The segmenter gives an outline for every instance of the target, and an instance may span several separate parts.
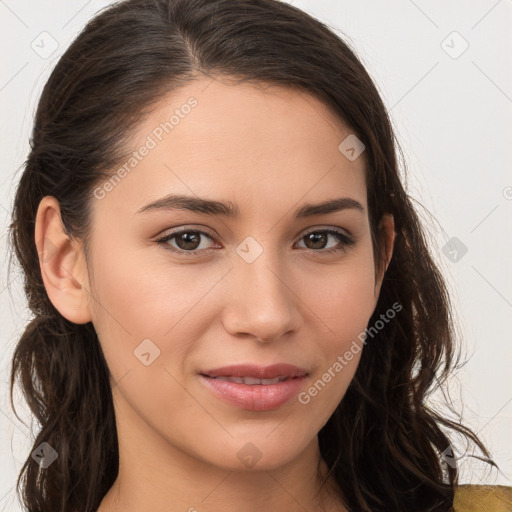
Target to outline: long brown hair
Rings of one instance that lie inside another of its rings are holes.
[[[295,7],[276,0],[124,0],[105,9],[88,23],[58,62],[44,88],[37,108],[30,149],[16,192],[10,229],[12,247],[24,274],[24,287],[33,316],[15,348],[11,372],[11,407],[15,380],[19,378],[26,401],[41,426],[32,448],[46,441],[59,455],[49,467],[43,469],[29,456],[20,471],[17,489],[28,512],[95,512],[117,475],[119,462],[115,417],[107,364],[92,323],[77,325],[63,318],[52,304],[43,285],[34,237],[34,221],[40,200],[48,194],[60,202],[62,220],[68,235],[82,240],[87,254],[92,190],[123,159],[128,136],[159,98],[202,75],[220,75],[263,83],[284,85],[313,95],[326,104],[365,145],[367,195],[374,253],[378,261],[383,250],[377,224],[385,212],[394,214],[396,237],[393,256],[384,278],[378,303],[368,325],[374,325],[395,302],[402,308],[392,321],[384,323],[362,356],[355,376],[339,406],[319,433],[320,450],[339,489],[340,498],[351,511],[450,511],[458,476],[456,460],[445,456],[450,447],[449,429],[475,443],[488,460],[489,453],[472,430],[431,410],[424,402],[430,392],[452,372],[457,360],[451,306],[445,282],[429,251],[424,230],[414,206],[401,182],[398,145],[385,107],[370,76],[349,46],[325,25]]]

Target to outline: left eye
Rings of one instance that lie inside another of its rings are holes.
[[[340,231],[333,229],[327,229],[312,231],[302,236],[299,241],[305,240],[306,244],[313,244],[313,247],[305,247],[314,252],[329,253],[341,251],[345,251],[347,247],[355,245],[355,241],[352,237]],[[210,235],[203,231],[197,230],[183,230],[171,233],[157,240],[157,243],[163,244],[165,248],[174,252],[182,254],[198,254],[202,252],[209,252],[212,248],[200,248],[202,236],[214,240]],[[330,236],[338,240],[338,245],[331,247],[318,247],[318,245],[325,245]],[[176,242],[177,247],[170,244],[171,240]]]
[[[312,231],[301,237],[301,240],[305,239],[309,242],[313,243],[313,245],[318,244],[323,245],[327,241],[329,236],[338,239],[339,245],[330,248],[306,247],[309,249],[323,249],[321,253],[330,253],[340,251],[345,251],[348,246],[353,246],[356,240],[340,231],[331,229],[329,230],[320,230]]]

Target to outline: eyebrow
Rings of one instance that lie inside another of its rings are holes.
[[[199,213],[221,216],[231,218],[237,218],[240,214],[240,210],[237,204],[228,201],[225,203],[219,201],[184,195],[170,194],[166,196],[148,204],[139,209],[137,213],[159,210],[187,210]],[[295,210],[294,213],[295,218],[304,218],[313,216],[322,215],[349,209],[354,209],[363,213],[365,210],[362,204],[358,201],[352,198],[346,197],[341,197],[328,200],[315,204],[306,204]]]

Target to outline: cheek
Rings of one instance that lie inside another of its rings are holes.
[[[150,366],[172,368],[173,364],[179,365],[193,345],[191,341],[200,336],[204,324],[197,319],[210,313],[212,292],[216,290],[215,285],[220,283],[226,272],[226,268],[212,267],[206,272],[200,272],[198,265],[175,265],[160,257],[152,260],[146,256],[148,249],[136,250],[132,247],[123,249],[121,243],[111,243],[96,255],[94,263],[93,304],[93,323],[99,338],[108,364],[114,378],[119,378],[128,371],[139,370],[142,365],[137,356],[139,347],[146,347],[158,356]],[[152,342],[145,345],[140,344],[148,338]]]
[[[375,278],[371,253],[367,254],[360,253],[327,272],[323,270],[308,278],[308,281],[304,281],[300,293],[305,299],[307,305],[324,325],[329,344],[334,348],[341,348],[348,341],[365,329],[376,305],[375,288]],[[336,347],[336,339],[340,346]]]
[[[317,337],[317,348],[321,358],[309,386],[298,397],[299,403],[313,415],[319,418],[318,429],[325,424],[342,399],[356,372],[364,347],[364,335],[375,306],[373,271],[369,271],[363,265],[357,272],[353,266],[350,272],[340,272],[335,280],[328,281],[322,293],[317,289],[314,293],[308,293],[308,304],[314,304],[316,326],[323,335]]]
[[[96,325],[103,330],[111,323],[115,330],[131,334],[134,338],[142,336],[160,336],[170,329],[177,318],[181,318],[194,302],[194,298],[203,292],[207,284],[190,280],[191,272],[175,270],[159,261],[155,262],[144,256],[147,249],[122,248],[122,243],[110,243],[94,260],[94,288]]]
[[[109,367],[113,376],[116,380],[127,372],[142,365],[135,357],[134,350],[145,339],[155,338],[155,320],[158,316],[154,305],[159,303],[152,289],[152,281],[148,278],[146,269],[136,259],[133,249],[127,250],[117,239],[109,239],[95,254],[93,263],[94,267],[94,282],[92,283],[94,300],[93,324],[99,338]],[[166,318],[160,314],[161,322]]]
[[[311,391],[311,397],[322,391],[322,396],[315,400],[318,407],[327,411],[332,410],[342,398],[356,371],[364,348],[364,334],[376,304],[373,259],[369,250],[367,254],[358,253],[357,258],[346,261],[346,265],[340,265],[328,276],[317,275],[316,286],[308,289],[308,293],[302,292],[307,299],[308,306],[314,313],[311,318],[322,335],[318,337],[318,348],[322,355],[322,359],[316,373],[317,385]]]

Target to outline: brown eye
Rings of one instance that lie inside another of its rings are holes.
[[[210,235],[202,231],[194,230],[182,230],[180,231],[171,233],[162,238],[158,239],[157,242],[164,245],[168,249],[174,252],[194,254],[203,253],[210,249],[204,247],[200,249],[199,248],[204,237],[212,239]],[[175,247],[168,242],[174,241]]]
[[[340,251],[345,251],[347,246],[352,246],[355,244],[355,240],[342,232],[337,230],[329,229],[331,230],[317,230],[306,234],[300,239],[305,241],[306,248],[316,252],[329,253]],[[326,247],[330,237],[337,239],[340,245],[332,247]]]
[[[197,233],[189,232],[184,232],[174,236],[177,245],[180,249],[187,250],[196,250],[200,243],[200,237],[202,236]]]
[[[166,249],[179,254],[186,255],[195,255],[209,253],[213,247],[201,247],[204,238],[213,240],[212,236],[205,232],[199,230],[183,230],[172,232],[157,240],[157,243],[162,244]],[[312,231],[301,237],[300,241],[305,241],[305,249],[323,254],[327,254],[344,251],[350,246],[355,245],[355,240],[351,237],[340,231],[333,229],[327,229]],[[328,246],[330,239],[338,240],[338,244],[330,247]]]
[[[326,248],[323,246],[327,243],[329,236],[324,232],[313,232],[305,236],[304,239],[306,242],[306,246],[311,249],[321,249]],[[309,242],[312,246],[308,245]]]

